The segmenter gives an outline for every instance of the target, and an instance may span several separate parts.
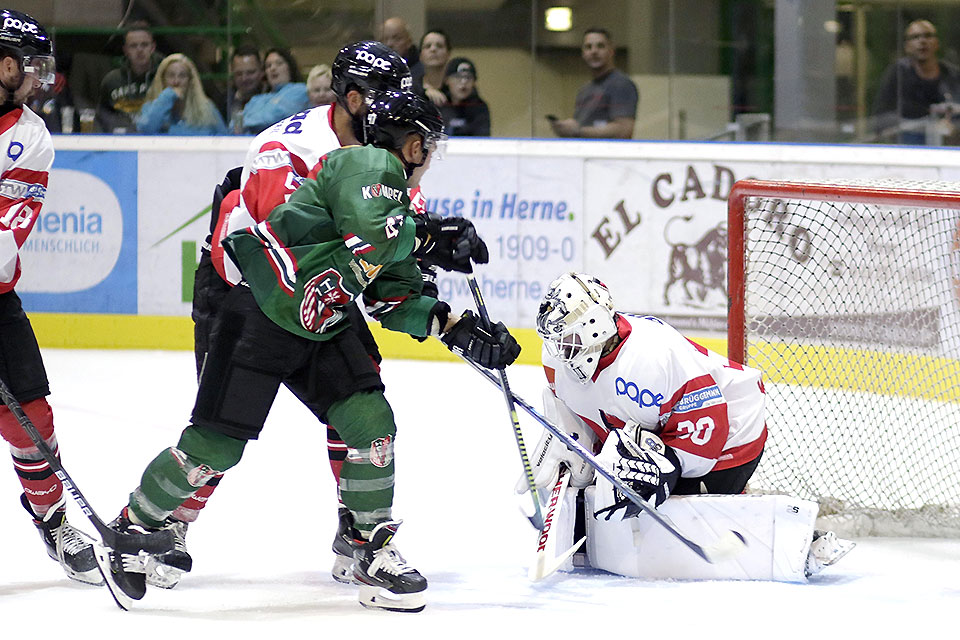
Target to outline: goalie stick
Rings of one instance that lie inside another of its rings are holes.
[[[0,378],[0,397],[18,421],[62,484],[78,504],[85,515],[90,519],[105,545],[120,552],[134,554],[142,550],[151,553],[163,553],[174,548],[173,534],[169,531],[159,531],[147,534],[125,534],[110,529],[96,514],[32,422],[26,414],[4,381]]]
[[[497,370],[499,378],[499,386],[502,390],[511,420],[515,438],[517,444],[529,490],[533,500],[534,514],[527,516],[532,525],[539,530],[544,529],[544,520],[534,481],[532,467],[526,449],[514,401],[514,397],[510,389],[505,370],[502,368]],[[482,321],[487,328],[492,330],[492,324],[478,284],[472,272],[465,275],[479,314]],[[493,374],[488,371],[483,371],[492,378]],[[480,366],[469,359],[467,360],[475,366]]]
[[[682,543],[707,562],[714,563],[727,559],[741,552],[746,546],[746,540],[742,534],[730,529],[719,535],[718,541],[712,545],[700,545],[688,538],[668,519],[662,515],[599,463],[594,455],[568,434],[553,424],[528,403],[517,395],[511,393],[513,400],[548,431],[558,438],[572,451],[578,455],[626,497]],[[499,386],[497,379],[488,371],[473,361],[468,357],[461,355],[463,359],[495,385]]]

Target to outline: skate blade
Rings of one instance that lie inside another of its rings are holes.
[[[119,608],[125,611],[129,611],[132,606],[133,599],[123,592],[117,583],[113,580],[109,557],[109,550],[98,543],[94,543],[94,551],[100,573],[108,590]]]
[[[421,612],[426,606],[425,592],[421,592],[406,594],[394,594],[383,588],[361,584],[359,591],[359,603],[367,608],[398,612]]]
[[[359,584],[354,575],[353,568],[353,559],[337,555],[331,573],[334,580],[343,584]]]
[[[68,567],[62,565],[68,578],[81,583],[93,586],[103,586],[105,582],[99,567],[83,572],[78,572],[73,570]]]

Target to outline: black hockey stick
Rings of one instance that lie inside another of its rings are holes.
[[[534,506],[534,514],[527,517],[536,529],[542,530],[545,524],[534,481],[532,467],[526,449],[514,401],[514,397],[510,389],[504,368],[502,368],[497,370],[499,378],[499,386],[502,390],[510,416],[523,468]],[[481,294],[480,288],[475,279],[473,273],[467,273],[466,278],[482,322],[492,332],[492,326],[486,306]],[[487,375],[494,376],[489,371],[483,370]],[[479,366],[475,362],[469,361],[475,366]]]
[[[173,534],[169,531],[159,531],[147,534],[125,534],[110,529],[91,508],[83,495],[69,476],[56,456],[27,415],[4,381],[0,378],[0,397],[18,421],[63,485],[93,524],[105,545],[119,552],[135,554],[142,550],[152,553],[163,553],[173,549]]]
[[[677,527],[599,463],[594,455],[563,430],[553,424],[522,398],[511,393],[513,400],[546,429],[565,444],[569,449],[578,455],[626,497],[682,543],[707,562],[715,563],[734,556],[746,547],[746,541],[743,535],[737,531],[729,530],[721,534],[717,543],[709,546],[703,546],[692,541],[676,528]],[[467,356],[460,356],[486,377],[492,384],[500,386],[493,374],[473,361]]]

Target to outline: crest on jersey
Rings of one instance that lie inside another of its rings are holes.
[[[351,302],[353,298],[343,287],[342,277],[336,270],[331,268],[315,276],[306,283],[304,289],[304,296],[300,306],[300,323],[305,329],[314,333],[322,333],[334,324],[344,317],[343,307]]]

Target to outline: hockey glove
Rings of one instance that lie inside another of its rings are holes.
[[[504,325],[498,322],[489,331],[478,323],[478,317],[468,310],[463,313],[460,320],[442,337],[441,341],[452,351],[463,355],[478,364],[489,369],[502,369],[515,361],[521,350],[520,346]]]
[[[680,464],[676,453],[664,444],[657,435],[650,431],[636,430],[636,441],[622,429],[613,430],[619,440],[616,446],[620,458],[614,465],[613,472],[616,477],[645,500],[652,501],[655,507],[661,505],[667,498],[680,476]],[[617,502],[611,506],[596,513],[598,517],[603,511],[609,511],[608,520],[617,509],[625,508],[624,518],[633,517],[639,514],[641,509],[616,489]]]
[[[413,255],[439,267],[447,271],[456,271],[464,273],[472,273],[471,259],[476,264],[486,264],[489,260],[489,254],[486,244],[477,234],[474,226],[470,221],[460,217],[451,217],[445,218],[429,212],[425,214],[413,216],[416,230],[416,242]]]

